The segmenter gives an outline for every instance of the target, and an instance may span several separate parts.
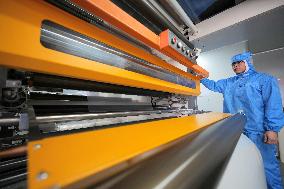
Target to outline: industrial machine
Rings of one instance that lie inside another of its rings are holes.
[[[195,32],[186,16],[173,15],[181,11],[176,2],[170,1],[163,3],[159,1],[89,0],[52,0],[40,1],[23,0],[19,1],[1,1],[0,6],[1,35],[0,58],[0,94],[1,101],[0,126],[1,142],[0,187],[59,188],[189,188],[213,188],[226,167],[226,163],[238,140],[245,122],[244,116],[240,114],[234,115],[206,112],[197,109],[195,99],[200,93],[200,79],[208,76],[208,72],[196,63],[199,51],[187,40],[187,36]]]

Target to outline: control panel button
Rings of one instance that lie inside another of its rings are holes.
[[[177,48],[181,48],[183,46],[181,42],[178,42],[177,44]]]
[[[190,52],[189,50],[186,50],[186,55],[188,56]]]
[[[177,41],[176,37],[173,37],[171,41],[172,44],[175,44]]]
[[[170,30],[166,30],[160,34],[161,41],[160,45],[161,49],[165,49],[167,52],[169,47],[171,54],[172,52],[176,54],[173,55],[176,55],[180,57],[182,56],[189,60],[191,60],[194,56],[195,58],[195,52],[190,48],[172,32]]]

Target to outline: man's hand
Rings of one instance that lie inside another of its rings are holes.
[[[277,144],[278,142],[278,137],[277,132],[271,131],[266,131],[264,134],[264,142],[268,144]]]

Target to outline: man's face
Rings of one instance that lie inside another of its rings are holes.
[[[244,61],[240,61],[232,63],[232,68],[235,73],[238,74],[245,72],[246,68],[246,65]]]

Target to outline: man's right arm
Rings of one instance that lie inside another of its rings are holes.
[[[225,89],[227,81],[227,79],[224,79],[216,81],[210,80],[206,78],[204,79],[202,79],[201,82],[205,87],[212,91],[216,92],[223,93]]]

